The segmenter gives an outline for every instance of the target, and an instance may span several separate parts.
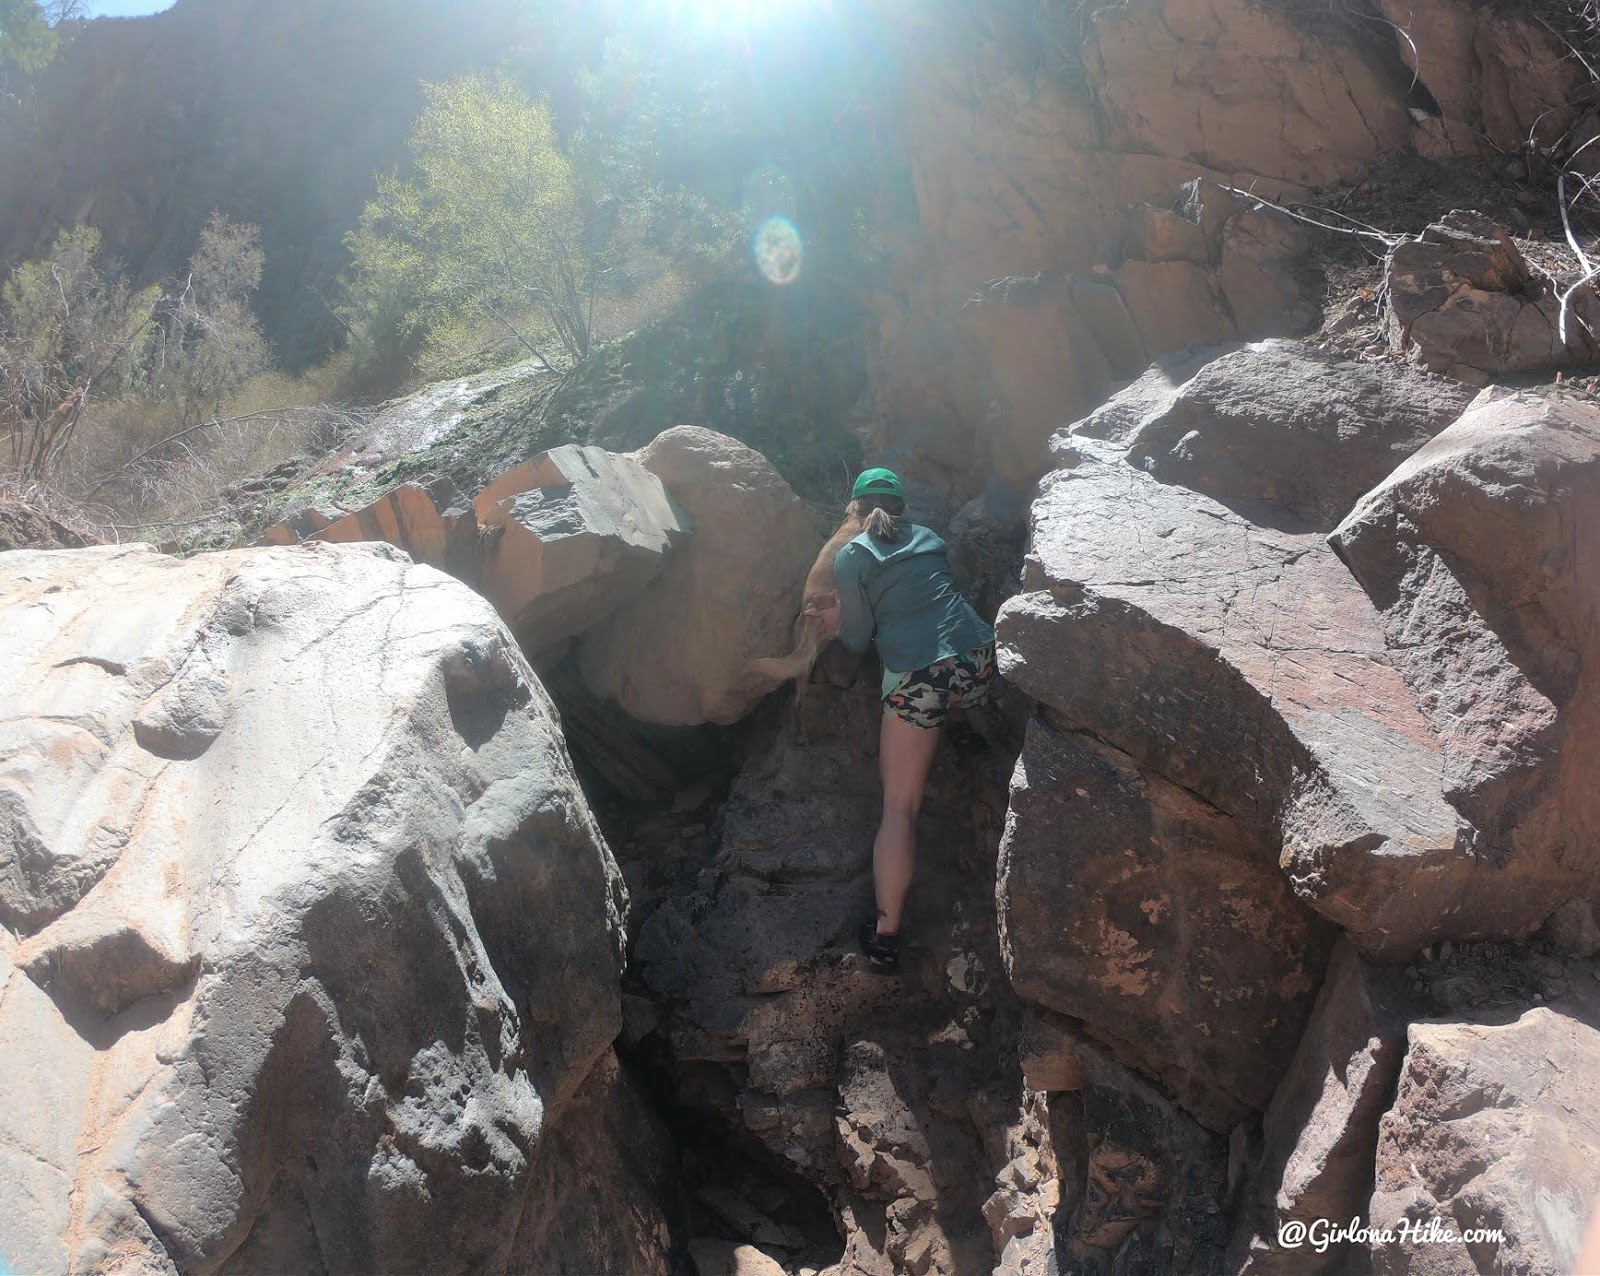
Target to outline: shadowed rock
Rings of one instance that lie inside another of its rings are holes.
[[[1263,517],[1275,505],[1304,520],[1304,528],[1331,528],[1367,490],[1467,409],[1472,392],[1451,382],[1384,365],[1352,363],[1289,340],[1260,342],[1214,359],[1194,374],[1163,409],[1145,416],[1128,442],[1127,459],[1162,479]]]
[[[1395,1086],[1404,1055],[1408,1022],[1423,1009],[1408,992],[1400,972],[1370,966],[1345,942],[1335,948],[1323,989],[1290,1066],[1264,1116],[1262,1160],[1250,1187],[1230,1258],[1229,1270],[1256,1276],[1308,1276],[1337,1267],[1349,1245],[1283,1247],[1279,1242],[1279,1228],[1287,1222],[1344,1221],[1363,1215],[1371,1189],[1379,1122]]]
[[[1033,720],[1015,773],[997,886],[1007,971],[1019,996],[1084,1021],[1090,1031],[1125,1047],[1209,1126],[1222,1131],[1265,1106],[1295,1047],[1321,978],[1332,929],[1295,898],[1270,846],[1258,833],[1087,737],[1068,735],[1041,718]]]

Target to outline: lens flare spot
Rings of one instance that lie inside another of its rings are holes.
[[[799,232],[789,220],[779,215],[764,220],[757,229],[753,239],[753,252],[757,268],[765,279],[776,285],[789,285],[799,277],[803,258],[803,244]]]

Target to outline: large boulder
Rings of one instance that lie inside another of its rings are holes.
[[[634,457],[588,446],[563,445],[502,473],[473,499],[477,518],[485,530],[481,561],[481,587],[531,656],[545,657],[560,651],[567,640],[631,599],[660,573],[671,550],[690,530],[659,479]]]
[[[1352,933],[1370,953],[1405,955],[1437,933],[1498,934],[1507,923],[1502,885],[1482,867],[1441,789],[1442,749],[1386,647],[1383,629],[1368,600],[1321,536],[1258,526],[1209,498],[1163,483],[1133,467],[1109,444],[1073,435],[1061,442],[1063,467],[1045,479],[1033,510],[1032,548],[1019,594],[1000,613],[1001,669],[1008,679],[1061,714],[1064,725],[1089,732],[1268,839],[1301,899]]]
[[[730,724],[744,717],[772,686],[750,676],[750,659],[789,651],[804,581],[817,553],[819,537],[807,508],[765,458],[737,440],[700,427],[680,426],[663,433],[636,455],[638,465],[659,481],[694,532],[650,584],[634,590],[608,618],[586,631],[577,654],[585,686],[642,721],[665,725]]]
[[[1265,1107],[1292,1054],[1321,979],[1332,929],[1296,899],[1268,843],[1247,826],[1087,736],[1070,735],[1040,716],[1031,721],[1013,784],[997,884],[1003,951],[1012,985],[1021,997],[1082,1021],[1096,1034],[1118,1043],[1214,1129],[1224,1130]]]
[[[1393,1105],[1382,1119],[1376,1153],[1376,1181],[1368,1215],[1371,1228],[1396,1236],[1396,1242],[1373,1241],[1372,1270],[1384,1276],[1472,1271],[1515,1271],[1537,1276],[1565,1276],[1574,1270],[1587,1221],[1600,1191],[1600,1001],[1593,967],[1575,969],[1567,992],[1511,1018],[1501,1013],[1476,1022],[1415,1023],[1410,1027],[1406,1057]],[[1467,1236],[1480,1228],[1498,1235]]]
[[[1444,777],[1450,798],[1486,835],[1485,849],[1505,880],[1522,878],[1526,885],[1506,901],[1505,933],[1526,933],[1572,894],[1587,890],[1600,861],[1600,806],[1589,760],[1600,724],[1600,408],[1487,390],[1466,415],[1409,459],[1353,510],[1331,539],[1381,614],[1394,657],[1444,746]]]
[[[1388,365],[1353,363],[1293,341],[1271,339],[1220,356],[1196,372],[1163,409],[1145,415],[1128,443],[1128,458],[1161,479],[1260,514],[1264,506],[1279,506],[1311,527],[1331,528],[1369,488],[1465,411],[1473,393],[1456,383]]]
[[[607,1060],[618,1027],[624,893],[619,874],[576,785],[551,704],[487,602],[388,547],[309,546],[169,559],[139,547],[0,556],[0,715],[8,724],[0,758],[0,1161],[10,1188],[0,1209],[0,1255],[20,1271],[177,1272],[663,1270],[657,1137]],[[575,1205],[562,1182],[590,1183],[599,1205]]]

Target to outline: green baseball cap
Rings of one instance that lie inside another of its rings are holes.
[[[889,469],[878,467],[863,471],[856,479],[851,491],[851,499],[855,500],[869,495],[883,495],[897,497],[904,500],[905,496],[904,488],[898,476]]]

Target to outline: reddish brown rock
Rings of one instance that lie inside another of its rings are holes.
[[[1540,149],[1553,148],[1571,127],[1593,89],[1592,80],[1555,31],[1535,19],[1536,10],[1505,9],[1489,3],[1446,3],[1441,0],[1379,0],[1381,15],[1409,37],[1396,42],[1397,53],[1411,66],[1443,114],[1419,126],[1416,144],[1420,153],[1434,155],[1472,155],[1486,152],[1519,153],[1531,143]]]
[[[1135,470],[1106,444],[1074,437],[1061,455],[1077,462],[1047,477],[1033,509],[1032,549],[1020,596],[1007,602],[1000,615],[1002,673],[1061,714],[1065,725],[1092,733],[1281,846],[1280,862],[1302,899],[1358,937],[1369,952],[1404,954],[1437,933],[1502,932],[1505,899],[1460,836],[1460,819],[1441,793],[1442,748],[1388,653],[1381,624],[1364,594],[1319,535],[1282,532],[1252,524],[1223,506]]]
[[[1321,979],[1332,930],[1297,900],[1276,862],[1275,847],[1260,833],[1134,765],[1127,756],[1034,718],[1016,770],[996,886],[1008,974],[1019,996],[1082,1021],[1093,1034],[1120,1043],[1207,1125],[1222,1131],[1265,1107],[1295,1048]]]
[[[1089,322],[1079,310],[1071,283],[1056,275],[998,280],[963,306],[964,323],[983,356],[995,403],[983,438],[990,466],[1000,478],[1025,489],[1046,465],[1046,441],[1052,432],[1102,398],[1114,379],[1133,374],[1145,364],[1145,347],[1119,298],[1111,296],[1122,316],[1121,341],[1115,328]]]
[[[1379,1123],[1400,1071],[1409,1020],[1420,1010],[1398,971],[1369,966],[1346,942],[1337,946],[1309,1024],[1264,1116],[1262,1161],[1253,1178],[1227,1269],[1252,1276],[1307,1276],[1337,1268],[1350,1246],[1280,1245],[1280,1227],[1288,1223],[1339,1222],[1363,1216],[1371,1190]]]
[[[1368,1216],[1372,1227],[1398,1233],[1403,1224],[1435,1228],[1435,1240],[1373,1245],[1372,1270],[1385,1276],[1490,1270],[1526,1272],[1538,1276],[1565,1276],[1574,1270],[1585,1226],[1600,1191],[1600,997],[1592,967],[1577,969],[1565,994],[1512,1018],[1502,1014],[1479,1022],[1416,1023],[1410,1027],[1406,1056],[1393,1106],[1382,1118],[1376,1156],[1376,1180]],[[1501,1239],[1462,1240],[1467,1228],[1498,1229]]]
[[[1128,260],[1115,273],[1116,285],[1153,354],[1165,354],[1194,345],[1213,345],[1233,339],[1236,331],[1205,268],[1181,259],[1154,262]]]
[[[436,567],[473,586],[478,582],[478,522],[472,506],[448,479],[436,478],[423,483],[401,485],[363,510],[345,516],[310,534],[318,540],[330,543],[382,541],[406,551],[415,561]],[[313,510],[302,516],[313,523],[319,515]]]
[[[1417,453],[1359,504],[1330,539],[1380,610],[1395,658],[1445,746],[1445,781],[1452,800],[1484,831],[1491,860],[1518,888],[1508,896],[1504,934],[1525,934],[1571,895],[1584,889],[1600,866],[1600,805],[1586,759],[1600,722],[1600,566],[1600,411],[1588,404],[1560,403],[1489,391],[1461,419]]]
[[[1305,528],[1332,528],[1364,493],[1467,409],[1472,392],[1454,383],[1386,365],[1353,363],[1293,341],[1272,339],[1223,354],[1200,369],[1157,410],[1144,415],[1128,443],[1127,458],[1165,482],[1182,485],[1273,522],[1282,515],[1261,506],[1276,506],[1304,521]]]
[[[1149,262],[1183,261],[1204,265],[1210,259],[1210,246],[1201,225],[1173,209],[1142,203],[1128,215],[1123,247],[1128,257]]]
[[[791,648],[802,588],[820,542],[810,512],[766,459],[738,441],[700,427],[680,426],[665,432],[637,455],[638,464],[660,481],[693,532],[650,584],[635,590],[614,612],[584,633],[577,658],[589,691],[615,703],[638,720],[664,725],[731,724],[745,717],[773,686],[750,676],[751,659],[782,654]]]
[[[1303,228],[1292,219],[1262,204],[1241,200],[1238,211],[1228,219],[1222,231],[1220,251],[1215,267],[1215,284],[1225,299],[1238,337],[1252,339],[1275,334],[1300,332],[1315,328],[1321,314],[1308,263],[1309,247]]]
[[[1137,0],[1102,14],[1089,30],[1084,59],[1109,124],[1111,149],[1176,157],[1199,157],[1211,171],[1258,174],[1279,185],[1319,186],[1340,175],[1351,162],[1405,146],[1411,129],[1400,87],[1381,61],[1356,44],[1317,35],[1282,10],[1251,5],[1244,0]],[[1275,124],[1269,131],[1261,127],[1267,117]]]
[[[1593,359],[1600,347],[1592,334],[1600,324],[1600,300],[1592,287],[1579,288],[1573,297],[1564,335],[1561,328],[1561,306],[1549,279],[1535,276],[1505,230],[1479,214],[1456,211],[1430,227],[1417,239],[1404,242],[1391,252],[1386,269],[1386,323],[1391,349],[1408,354],[1419,366],[1479,385],[1498,374],[1547,369]]]
[[[261,537],[259,543],[265,545],[292,545],[308,540],[345,516],[346,512],[333,506],[309,506],[290,513],[268,528]]]

